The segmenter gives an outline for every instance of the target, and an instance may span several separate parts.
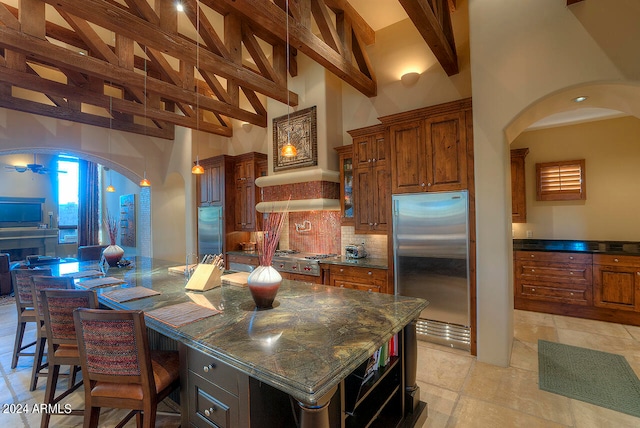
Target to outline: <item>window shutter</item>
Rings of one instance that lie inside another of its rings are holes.
[[[586,200],[585,171],[585,160],[582,160],[544,163],[536,164],[537,192],[537,200],[547,201],[550,200]]]

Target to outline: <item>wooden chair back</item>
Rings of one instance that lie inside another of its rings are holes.
[[[63,277],[39,275],[32,276],[32,282],[31,286],[33,306],[35,310],[37,320],[44,324],[44,316],[42,296],[40,292],[49,289],[63,289],[70,290],[75,288],[73,278],[69,277]]]
[[[50,348],[63,344],[77,345],[76,333],[73,315],[73,311],[78,308],[87,308],[94,309],[99,307],[96,291],[92,290],[60,289],[46,289],[40,291],[45,324]]]
[[[32,276],[51,276],[53,271],[49,268],[38,269],[15,269],[11,271],[13,287],[14,287],[14,293],[17,307],[19,311],[29,308],[34,308],[32,289]]]

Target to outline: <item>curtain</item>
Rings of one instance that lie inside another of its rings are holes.
[[[79,162],[79,205],[78,209],[79,213],[78,228],[78,246],[94,245],[98,245],[99,233],[100,228],[99,219],[99,195],[98,172],[98,165],[92,162],[80,159]]]

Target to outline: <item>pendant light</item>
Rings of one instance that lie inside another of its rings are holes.
[[[145,44],[144,51],[145,55],[144,62],[145,80],[144,78],[144,134],[146,140],[147,120],[147,49]],[[138,184],[142,187],[150,187],[151,185],[150,181],[146,177],[146,155],[144,158],[145,167],[144,171],[143,178]]]
[[[109,119],[109,123],[108,144],[109,158],[112,163],[111,146],[112,121],[113,114],[112,103],[112,96],[110,93],[109,100],[110,100],[109,109],[110,114]],[[106,189],[106,192],[114,193],[116,189],[112,184],[112,172],[110,167],[109,170],[109,184]]]
[[[281,148],[281,156],[290,158],[291,157],[295,157],[297,154],[297,150],[295,146],[291,143],[291,139],[290,106],[290,98],[288,84],[288,76],[290,64],[290,56],[289,33],[289,0],[286,0],[286,11],[286,67],[285,74],[287,85],[286,83],[287,95],[287,141],[285,145]]]
[[[204,174],[204,169],[199,163],[199,146],[198,142],[199,120],[200,113],[199,110],[199,97],[197,80],[194,73],[195,90],[196,100],[196,139],[196,164],[192,168],[191,172],[195,175],[200,175]],[[196,1],[196,46],[196,69],[199,73],[199,39],[200,21],[199,17],[200,13],[199,1]]]

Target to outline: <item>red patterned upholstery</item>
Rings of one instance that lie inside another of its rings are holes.
[[[96,292],[92,290],[58,289],[47,289],[39,292],[43,308],[44,319],[47,335],[49,372],[44,399],[44,403],[51,407],[59,402],[82,385],[82,381],[75,383],[75,375],[80,364],[80,360],[73,316],[73,311],[78,308],[98,308],[98,302]],[[60,375],[60,366],[72,366],[67,390],[55,397],[57,382]],[[42,412],[41,428],[48,428],[52,414],[48,412]],[[83,414],[83,410],[73,410],[72,414]]]
[[[51,275],[51,268],[45,268],[43,269],[17,269],[11,270],[11,276],[14,289],[15,298],[18,317],[11,368],[13,369],[17,367],[18,360],[20,356],[32,356],[36,353],[22,352],[37,343],[35,341],[27,344],[22,343],[27,322],[36,322],[36,316],[33,307],[33,303],[31,287],[31,278],[35,275]]]
[[[31,276],[31,287],[32,301],[34,305],[37,326],[40,326],[37,330],[36,348],[33,365],[30,389],[31,391],[35,390],[37,386],[38,378],[42,376],[47,376],[47,372],[41,372],[48,364],[43,362],[45,346],[47,339],[46,330],[44,326],[44,315],[41,295],[40,291],[50,289],[74,289],[73,279],[69,277],[60,277],[37,275]]]
[[[179,359],[177,351],[150,351],[143,311],[138,311],[77,309],[74,313],[74,319],[85,387],[85,414],[84,427],[97,427],[101,407],[123,408],[132,410],[125,420],[137,414],[144,427],[150,428],[154,427],[158,402],[165,398],[171,391],[179,386]]]

